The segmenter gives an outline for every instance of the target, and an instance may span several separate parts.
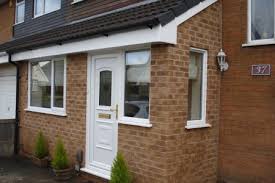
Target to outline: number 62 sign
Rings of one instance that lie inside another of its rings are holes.
[[[259,64],[257,65],[252,65],[251,74],[251,75],[256,76],[270,76],[271,74],[271,65],[269,64]]]

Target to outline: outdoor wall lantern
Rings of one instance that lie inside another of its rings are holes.
[[[220,69],[221,72],[227,71],[229,67],[228,63],[226,61],[226,56],[225,52],[221,49],[217,56],[217,59]]]

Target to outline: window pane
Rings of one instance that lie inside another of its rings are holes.
[[[39,62],[31,63],[31,106],[49,108],[51,107],[51,62],[47,61],[43,62]]]
[[[45,13],[47,13],[57,10],[61,8],[61,0],[45,0]]]
[[[44,5],[44,0],[35,0],[35,15],[39,15],[44,14],[44,9],[43,11]]]
[[[15,6],[17,7],[16,12],[16,23],[20,23],[24,21],[25,9],[25,4],[24,3],[20,5]]]
[[[202,94],[203,74],[203,54],[199,53],[191,52],[190,55],[189,74],[189,82],[188,93],[189,91],[188,98],[188,120],[201,120],[202,116]]]
[[[150,76],[150,51],[140,51],[138,52],[128,52],[126,55],[126,67],[125,96],[125,100],[124,115],[127,117],[133,117],[137,118],[148,119],[149,113],[149,98]]]
[[[251,19],[251,38],[252,40],[269,39],[274,38],[274,0],[251,0],[251,14],[252,12]]]
[[[54,61],[54,107],[64,108],[63,107],[64,89],[64,61]]]
[[[112,84],[112,72],[110,71],[103,71],[101,72],[100,73],[100,89],[99,96],[100,94],[99,101],[99,105],[102,106],[111,106],[111,100]]]

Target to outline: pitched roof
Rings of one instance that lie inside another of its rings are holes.
[[[68,24],[46,31],[32,35],[12,40],[1,45],[0,46],[0,51],[12,52],[11,53],[21,50],[26,50],[38,47],[54,44],[60,44],[91,36],[102,35],[108,36],[112,32],[125,30],[125,29],[142,27],[146,26],[150,28],[160,24],[164,25],[168,23],[178,16],[182,14],[188,10],[204,0],[160,0],[148,4],[144,4],[139,6],[130,8],[96,17],[73,23]]]

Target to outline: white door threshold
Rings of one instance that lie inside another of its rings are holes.
[[[86,173],[97,176],[98,177],[103,178],[109,180],[110,180],[110,176],[96,171],[91,169],[85,168],[81,168],[80,170]]]

